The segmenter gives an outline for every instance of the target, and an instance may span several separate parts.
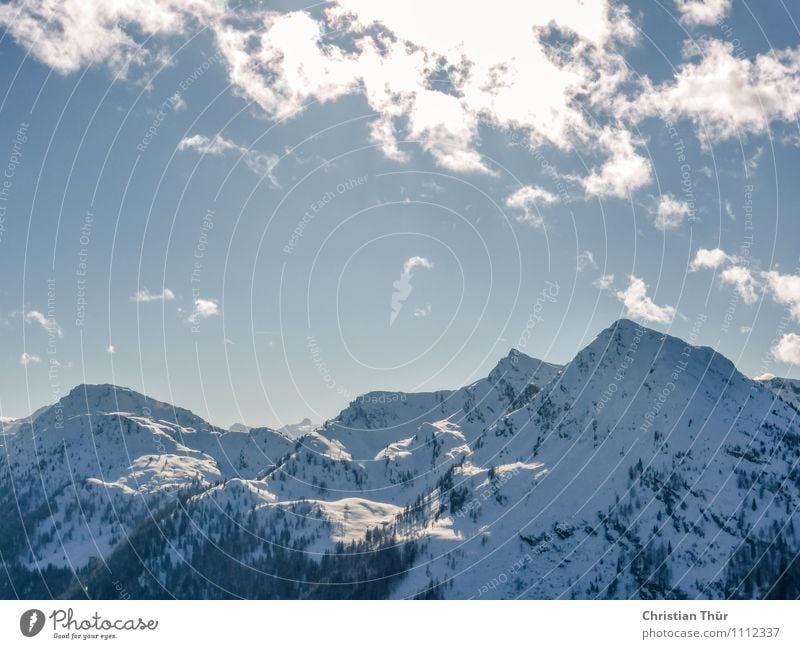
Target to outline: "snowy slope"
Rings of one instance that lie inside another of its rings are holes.
[[[800,410],[800,380],[776,377],[762,381],[765,386],[782,399],[796,408]]]
[[[653,598],[794,596],[800,541],[800,425],[792,384],[751,381],[715,352],[622,320],[603,331],[565,367],[547,364],[513,350],[484,378],[460,389],[428,393],[371,392],[355,400],[334,419],[294,440],[264,427],[238,432],[219,430],[189,412],[113,386],[80,386],[57,404],[7,425],[0,450],[1,515],[23,524],[15,534],[31,543],[0,543],[4,558],[15,552],[16,574],[29,574],[34,568],[73,567],[102,592],[103,570],[93,570],[90,558],[102,556],[122,571],[132,564],[153,581],[137,577],[141,596],[326,596],[322,582],[347,583],[334,596],[485,598]]]
[[[487,432],[467,465],[454,473],[449,500],[456,494],[462,516],[443,516],[435,523],[439,536],[447,532],[453,540],[432,544],[431,555],[457,556],[457,560],[431,562],[423,578],[409,579],[399,593],[407,596],[430,581],[449,582],[447,597],[662,597],[719,596],[724,592],[735,552],[748,543],[779,537],[797,548],[798,465],[799,442],[797,412],[764,387],[740,374],[729,361],[707,348],[693,347],[623,319],[603,332],[528,404]],[[462,501],[476,504],[464,516]]]
[[[29,533],[39,540],[28,562],[58,565],[81,564],[112,546],[120,536],[111,523],[134,527],[140,518],[182,490],[206,487],[234,476],[254,477],[273,466],[294,447],[291,440],[269,429],[256,429],[249,433],[232,433],[217,429],[191,413],[121,387],[78,385],[54,406],[37,411],[31,418],[19,420],[6,429],[0,449],[0,481],[6,498],[12,498],[39,514]]]

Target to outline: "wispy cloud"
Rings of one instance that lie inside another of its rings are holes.
[[[402,310],[404,303],[410,295],[413,289],[411,281],[415,270],[419,268],[429,270],[433,268],[433,262],[422,256],[414,256],[407,259],[403,265],[400,277],[393,282],[393,290],[391,298],[390,327],[394,324],[395,320]]]
[[[597,266],[594,256],[592,252],[588,250],[584,250],[578,253],[576,264],[577,272],[581,272],[587,268],[596,268]]]
[[[183,138],[178,145],[178,150],[194,150],[204,155],[221,156],[228,152],[237,153],[248,168],[260,177],[267,177],[272,184],[279,186],[272,172],[279,159],[278,155],[262,153],[236,143],[218,134],[210,138],[200,134]]]
[[[413,313],[414,317],[419,317],[423,318],[431,316],[432,311],[432,305],[429,303],[422,307],[415,308]]]
[[[158,301],[173,301],[175,297],[174,293],[168,288],[164,288],[160,293],[153,293],[146,288],[143,288],[135,293],[131,298],[131,301],[143,303]]]
[[[49,318],[41,312],[37,310],[30,310],[24,314],[24,319],[26,322],[36,324],[40,326],[50,335],[56,336],[60,338],[63,337],[63,330],[55,319],[51,317]]]

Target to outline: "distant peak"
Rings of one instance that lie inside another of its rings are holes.
[[[106,399],[115,400],[124,399],[128,401],[133,398],[138,400],[145,401],[150,398],[129,388],[110,384],[79,384],[70,390],[68,394],[60,400],[63,401],[84,401],[95,402],[99,399]]]

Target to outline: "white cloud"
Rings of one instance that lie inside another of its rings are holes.
[[[614,274],[607,274],[603,275],[594,281],[593,285],[601,290],[608,290],[612,287],[614,280]]]
[[[213,0],[97,0],[14,0],[0,6],[0,25],[8,30],[10,34],[36,58],[61,73],[73,72],[86,65],[97,63],[105,65],[116,71],[124,70],[129,64],[143,64],[155,59],[159,55],[146,47],[140,48],[142,37],[161,36],[182,33],[190,22],[195,21],[205,23],[222,15],[225,6]]]
[[[21,365],[26,366],[30,364],[34,364],[38,363],[42,360],[38,355],[34,354],[28,354],[27,352],[23,352],[20,357],[19,361]]]
[[[187,322],[194,324],[198,323],[201,319],[206,319],[210,317],[219,315],[220,311],[218,301],[214,299],[196,298],[193,303],[193,310],[191,314],[187,319]]]
[[[643,279],[630,275],[629,280],[629,286],[623,291],[617,291],[616,296],[625,304],[627,316],[637,319],[660,323],[669,323],[676,314],[676,309],[671,306],[658,306],[647,294],[647,286]]]
[[[775,359],[785,363],[796,364],[800,364],[800,335],[793,333],[789,333],[784,335],[778,343],[773,347],[772,352]]]
[[[690,270],[697,270],[703,268],[717,268],[727,262],[730,258],[727,253],[719,248],[713,249],[698,249],[690,266]]]
[[[788,306],[792,316],[795,320],[800,321],[800,275],[783,275],[776,271],[762,272],[762,277],[766,280],[768,289],[773,296],[776,302]]]
[[[506,206],[523,210],[536,204],[537,202],[545,204],[555,203],[559,198],[546,189],[536,186],[527,185],[522,187],[517,190],[506,199]]]
[[[609,158],[597,169],[593,169],[589,176],[579,180],[588,194],[600,197],[611,197],[624,198],[634,191],[649,183],[651,178],[651,167],[649,161],[638,153],[635,148],[632,135],[625,130],[605,128],[599,138],[599,145],[609,153]]]
[[[736,221],[736,216],[731,203],[729,200],[724,200],[724,207],[726,215],[730,218],[731,221]]]
[[[129,60],[138,64],[167,61],[161,49],[166,38],[203,24],[213,34],[234,91],[257,103],[272,119],[291,119],[313,103],[334,101],[348,94],[361,94],[376,115],[369,125],[370,137],[390,159],[409,160],[399,140],[417,144],[442,167],[457,172],[493,173],[478,150],[482,127],[522,134],[521,143],[534,147],[549,145],[568,152],[579,145],[611,159],[601,164],[586,183],[587,191],[600,196],[621,196],[650,180],[649,165],[634,149],[632,137],[618,121],[613,101],[619,88],[631,78],[628,67],[617,46],[631,44],[639,37],[624,5],[608,0],[561,0],[555,3],[497,0],[488,12],[484,5],[453,0],[395,2],[371,0],[333,0],[312,11],[272,11],[258,4],[234,11],[218,0],[14,0],[0,8],[0,24],[42,61],[62,73],[73,72],[92,62],[102,62],[119,71]],[[231,143],[256,173],[268,172],[274,162],[273,157],[254,155]],[[615,126],[604,128],[612,133],[597,147],[595,120]],[[225,145],[208,138],[193,143],[214,150]],[[558,50],[547,37],[556,32],[567,36]]]
[[[273,184],[278,184],[271,172],[280,159],[275,155],[262,153],[235,143],[218,134],[210,138],[203,135],[197,134],[182,139],[178,144],[177,149],[181,151],[188,150],[194,150],[204,155],[221,156],[230,151],[236,152],[251,171],[261,177],[268,177]]]
[[[730,8],[732,0],[676,0],[676,4],[677,8],[680,13],[680,20],[685,24],[690,26],[713,25],[719,22],[728,12]]]
[[[404,263],[402,271],[404,275],[410,275],[415,268],[433,269],[433,263],[425,257],[421,256],[414,256],[407,259]]]
[[[547,190],[537,186],[526,185],[518,189],[506,198],[505,205],[510,208],[520,210],[524,215],[521,220],[540,225],[542,221],[541,217],[538,213],[538,205],[545,204],[550,204],[557,201],[559,198]]]
[[[768,372],[753,377],[753,380],[758,381],[767,381],[772,379],[776,377],[776,375],[772,373]]]
[[[415,270],[419,268],[429,270],[433,268],[433,262],[422,256],[414,256],[407,259],[403,265],[400,277],[393,282],[393,290],[391,296],[391,308],[389,320],[390,327],[394,324],[395,320],[402,310],[405,302],[413,290],[413,286],[411,282]]]
[[[217,42],[227,61],[233,86],[277,119],[293,117],[311,103],[331,101],[351,93],[361,93],[377,115],[370,127],[370,136],[391,159],[406,160],[409,154],[400,148],[399,139],[416,142],[444,168],[462,172],[491,172],[477,149],[480,125],[519,131],[531,145],[549,144],[566,150],[577,142],[593,143],[592,130],[584,111],[588,106],[604,111],[609,94],[629,75],[623,59],[609,44],[633,39],[635,31],[624,10],[604,0],[563,0],[558,3],[521,3],[514,0],[501,0],[488,11],[482,5],[455,0],[391,2],[339,0],[327,4],[322,21],[304,12],[264,13],[260,22],[248,30],[226,25],[217,30]],[[540,36],[553,26],[575,37],[572,49],[554,57]],[[331,32],[348,36],[352,45],[345,51],[324,34]],[[449,88],[430,83],[446,70]]]
[[[44,314],[37,310],[31,310],[24,314],[24,320],[29,323],[34,323],[40,326],[50,335],[54,335],[60,338],[63,337],[63,331],[57,321],[53,318],[47,318]]]
[[[662,194],[658,203],[655,224],[657,227],[665,229],[674,229],[680,226],[683,222],[691,213],[690,205],[686,202],[679,200],[670,194]]]
[[[684,117],[693,121],[698,131],[714,139],[725,139],[745,133],[764,133],[772,121],[794,122],[800,115],[800,49],[786,49],[758,55],[753,60],[737,57],[731,43],[710,39],[698,44],[700,60],[687,62],[671,80],[655,88],[646,82],[644,91],[634,104],[639,116],[665,116],[674,120]]]
[[[175,297],[174,293],[169,288],[165,288],[159,293],[152,293],[147,288],[143,288],[135,293],[131,298],[131,301],[142,303],[157,301],[173,301]]]
[[[758,168],[760,160],[763,156],[765,149],[763,146],[759,146],[751,157],[745,159],[745,175],[749,178],[752,174],[756,172]]]
[[[414,317],[430,317],[432,310],[432,305],[429,303],[423,307],[415,309],[413,313]]]
[[[743,266],[732,266],[723,270],[720,275],[720,279],[725,283],[733,285],[739,295],[746,304],[754,304],[758,299],[758,284],[749,269]]]
[[[410,159],[406,148],[416,144],[443,167],[452,171],[494,173],[479,151],[482,134],[491,130],[520,134],[520,143],[532,147],[550,146],[568,152],[577,149],[599,156],[587,178],[575,178],[591,196],[623,198],[651,181],[651,168],[632,130],[638,119],[655,115],[685,117],[709,129],[712,137],[728,137],[743,132],[763,133],[772,120],[794,121],[800,114],[800,50],[787,49],[746,59],[734,56],[732,44],[708,38],[699,48],[700,57],[687,61],[673,78],[658,85],[645,81],[633,96],[632,77],[620,48],[637,40],[637,31],[624,4],[610,0],[560,0],[556,2],[495,1],[488,10],[486,5],[455,0],[425,1],[332,0],[309,11],[277,12],[255,2],[234,10],[218,0],[13,0],[0,6],[0,25],[36,58],[63,74],[97,62],[120,72],[132,64],[166,64],[165,41],[203,24],[213,36],[234,91],[254,102],[272,119],[290,119],[315,103],[334,101],[346,95],[361,95],[375,115],[369,124],[369,135],[387,157],[401,161]],[[269,176],[277,158],[253,152],[222,137],[191,136],[182,146],[208,149],[208,153],[235,150],[255,173]],[[708,24],[724,15],[731,0],[677,0],[685,24]],[[558,48],[546,37],[565,34]],[[174,108],[183,108],[182,98],[175,97]]]
[[[187,103],[183,97],[180,92],[176,92],[170,97],[169,101],[171,106],[174,111],[181,111],[186,110],[188,106]]]
[[[581,272],[588,267],[596,268],[597,266],[592,252],[588,250],[584,250],[579,252],[576,263],[577,271]]]

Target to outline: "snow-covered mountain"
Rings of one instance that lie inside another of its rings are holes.
[[[80,386],[56,404],[6,426],[0,441],[0,515],[11,522],[0,536],[0,549],[8,570],[0,592],[20,596],[114,596],[115,580],[139,597],[306,597],[585,598],[796,597],[800,594],[798,507],[800,503],[800,420],[786,383],[751,381],[720,355],[622,319],[603,331],[564,368],[511,351],[487,377],[460,389],[426,393],[372,392],[357,398],[335,418],[294,438],[263,427],[240,432],[218,430],[189,412],[113,386]]]
[[[289,437],[294,439],[299,438],[308,433],[312,432],[320,426],[312,422],[310,418],[306,417],[299,422],[292,424],[288,424],[277,429],[280,432]]]
[[[762,383],[782,399],[796,408],[800,410],[800,380],[786,378],[775,377],[761,381]]]

